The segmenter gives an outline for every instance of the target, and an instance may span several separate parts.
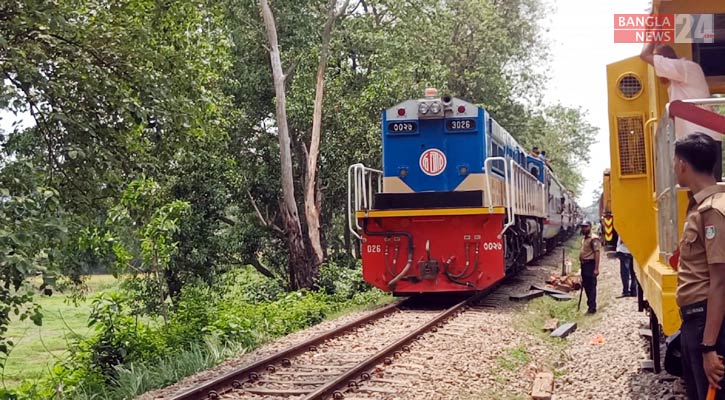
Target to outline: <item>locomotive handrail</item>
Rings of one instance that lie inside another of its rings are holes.
[[[514,173],[515,172],[529,178],[529,182],[525,182],[526,188],[525,188],[525,193],[531,193],[531,187],[527,184],[530,183],[535,182],[537,187],[542,190],[542,202],[541,206],[540,213],[546,212],[546,203],[545,199],[546,195],[543,184],[532,174],[519,164],[513,159],[511,159],[510,162],[512,174],[512,181],[516,181],[516,189],[518,190],[519,181]],[[514,203],[514,209],[518,212],[518,204]],[[526,212],[532,212],[532,210],[527,209]]]
[[[658,241],[661,257],[666,260],[673,253],[677,246],[677,229],[679,216],[677,210],[676,181],[671,165],[671,160],[674,153],[674,119],[666,109],[657,125],[653,140],[654,145],[653,154],[654,158],[655,200],[653,206],[657,213]]]
[[[348,220],[348,227],[351,233],[360,240],[362,237],[359,233],[362,229],[357,220],[356,213],[362,209],[368,209],[372,206],[374,194],[372,190],[368,191],[368,189],[372,189],[373,183],[373,175],[377,175],[378,179],[378,191],[382,186],[382,171],[370,168],[361,163],[351,165],[348,169],[348,200],[347,204]]]
[[[661,259],[667,260],[676,250],[678,246],[679,234],[678,230],[679,220],[677,193],[678,186],[672,167],[672,158],[674,154],[674,146],[676,138],[675,119],[679,118],[690,122],[722,133],[725,129],[725,117],[712,111],[698,107],[700,105],[725,105],[725,98],[707,98],[671,102],[666,105],[665,110],[658,121],[653,140],[654,146],[653,152],[655,173],[654,207],[657,213],[658,223],[658,241]]]
[[[707,98],[705,99],[691,99],[686,101],[678,100],[668,103],[665,108],[665,114],[670,116],[679,118],[712,130],[721,133],[725,132],[725,116],[719,114],[712,111],[697,107],[697,105],[725,105],[725,98]]]
[[[725,104],[725,97],[710,97],[712,98],[694,99],[686,99],[680,100],[685,103],[689,103],[699,105],[721,105]]]
[[[490,176],[491,168],[490,166],[493,161],[501,161],[504,165],[504,179],[506,198],[506,213],[508,221],[507,223],[497,237],[500,239],[505,231],[512,225],[515,217],[514,211],[511,204],[512,198],[509,169],[505,157],[489,157],[485,159],[484,165],[486,180],[486,189],[488,200],[489,209],[492,213],[494,207],[491,193]]]

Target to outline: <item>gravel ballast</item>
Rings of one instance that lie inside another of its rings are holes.
[[[648,358],[647,340],[639,336],[639,329],[647,327],[648,315],[637,311],[636,298],[615,298],[621,291],[618,259],[604,256],[601,263],[598,290],[598,313],[593,316],[584,316],[586,298],[582,302],[582,311],[574,312],[571,308],[576,306],[578,292],[567,302],[539,299],[521,302],[508,301],[508,295],[528,290],[531,284],[542,284],[549,275],[560,272],[562,255],[559,249],[538,262],[539,266],[528,266],[519,276],[467,311],[449,320],[448,324],[416,341],[408,352],[403,352],[389,365],[378,365],[371,381],[364,383],[356,393],[348,393],[345,399],[497,399],[529,399],[533,380],[538,372],[554,371],[554,389],[552,399],[561,400],[598,399],[654,399],[677,400],[686,398],[674,388],[682,384],[665,372],[657,374],[640,370],[640,362]],[[214,369],[188,378],[171,387],[144,395],[140,399],[161,399],[200,382],[306,339],[325,330],[359,317],[361,313],[354,313],[281,339],[254,352],[229,361]],[[543,305],[556,308],[569,307],[568,317],[577,318],[578,328],[565,339],[552,339],[539,330],[538,323],[550,317],[541,315]],[[238,398],[246,398],[241,392]]]

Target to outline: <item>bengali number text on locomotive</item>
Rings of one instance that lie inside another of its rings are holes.
[[[417,132],[417,124],[414,122],[395,122],[388,125],[388,131],[395,133],[410,133]]]

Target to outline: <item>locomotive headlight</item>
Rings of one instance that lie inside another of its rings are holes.
[[[429,109],[429,107],[427,103],[425,102],[421,102],[419,105],[419,106],[418,110],[420,114],[427,114]]]
[[[441,110],[441,105],[440,103],[436,101],[437,102],[433,102],[430,107],[430,112],[433,114],[438,114]]]

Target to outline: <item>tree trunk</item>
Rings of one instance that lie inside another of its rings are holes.
[[[337,0],[330,0],[328,4],[328,17],[324,26],[322,37],[321,51],[317,70],[312,130],[307,162],[305,185],[305,213],[312,254],[312,261],[316,268],[321,263],[325,256],[322,244],[320,228],[320,205],[319,198],[316,194],[317,180],[317,167],[321,135],[322,117],[324,94],[325,72],[326,72],[329,53],[330,42],[333,28],[336,21],[346,10],[348,1],[343,4],[339,11],[336,8]]]
[[[276,118],[280,151],[281,179],[283,196],[280,202],[281,213],[283,220],[283,229],[286,236],[289,253],[289,287],[293,290],[305,287],[309,287],[313,284],[315,266],[310,264],[305,249],[297,205],[295,201],[292,163],[289,130],[286,109],[285,76],[282,67],[274,16],[267,0],[260,0],[260,7],[266,31],[275,90],[276,104]]]

